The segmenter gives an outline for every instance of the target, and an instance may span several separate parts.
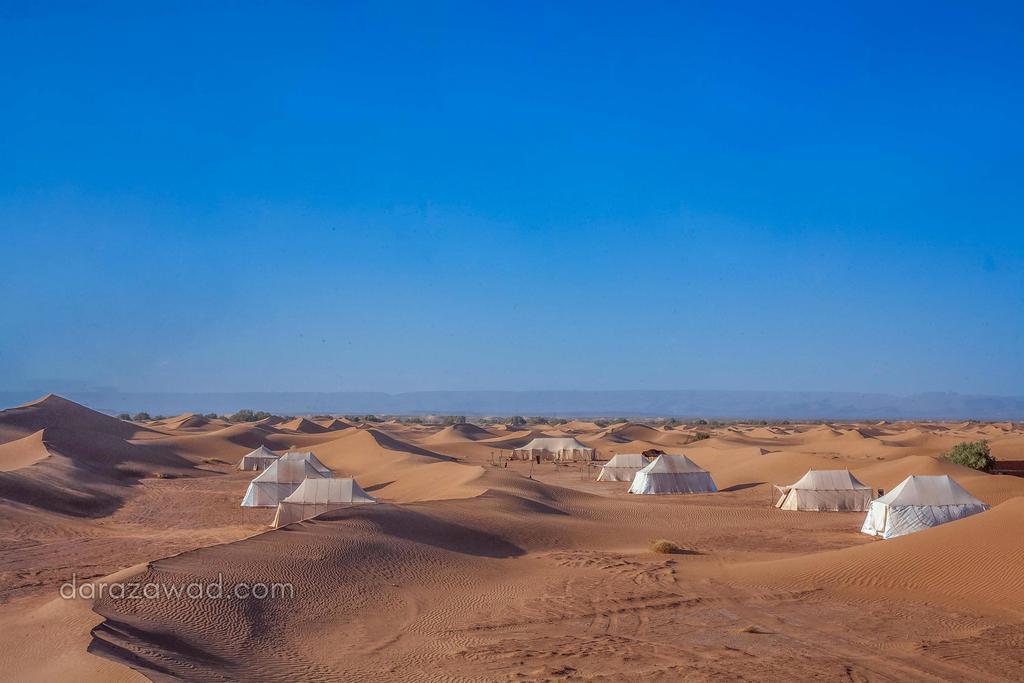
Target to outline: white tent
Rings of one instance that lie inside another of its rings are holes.
[[[242,457],[237,467],[238,470],[253,471],[262,471],[280,457],[272,451],[261,445],[260,447]]]
[[[933,476],[914,475],[909,477],[887,494],[871,502],[861,532],[887,539],[897,537],[956,520],[987,510],[989,506],[974,497],[947,475]]]
[[[792,485],[774,487],[782,494],[776,503],[776,507],[786,510],[817,511],[867,511],[872,495],[872,489],[858,480],[846,469],[839,470],[809,470],[802,478]]]
[[[595,449],[589,447],[572,437],[538,437],[522,447],[513,450],[513,456],[525,459],[531,459],[536,457],[558,461],[593,460],[595,455]]]
[[[649,464],[652,460],[641,454],[616,454],[602,467],[596,481],[624,481],[631,482],[637,472]]]
[[[282,460],[291,461],[303,460],[308,462],[325,477],[332,477],[332,471],[328,468],[311,452],[288,451],[280,457]]]
[[[311,518],[329,511],[353,504],[361,504],[376,503],[375,499],[367,494],[352,478],[321,479],[307,479],[300,484],[296,490],[278,504],[273,526],[277,527]]]
[[[326,476],[307,459],[286,459],[282,457],[272,463],[260,474],[251,481],[241,504],[244,507],[273,507],[296,490],[303,481],[309,478],[319,479],[332,477],[329,470]]]
[[[642,494],[660,494],[716,492],[717,488],[709,473],[698,466],[685,456],[661,454],[654,461],[637,472],[629,489],[629,493]]]

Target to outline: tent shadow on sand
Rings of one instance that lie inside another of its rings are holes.
[[[277,529],[286,533],[299,525],[308,523],[339,522],[343,523],[347,520],[360,519],[375,525],[382,539],[391,538],[418,543],[465,555],[500,559],[525,555],[525,550],[499,536],[433,516],[406,506],[384,503],[376,505],[347,507],[324,513],[310,520]]]
[[[725,488],[719,490],[719,492],[732,492],[739,491],[751,488],[765,484],[766,482],[749,482],[747,483],[735,484],[735,485]]]

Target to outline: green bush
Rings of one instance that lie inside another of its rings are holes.
[[[255,422],[272,416],[270,413],[263,411],[254,411],[250,409],[242,409],[231,415],[227,418],[231,422]]]
[[[132,416],[128,413],[122,412],[117,415],[117,418],[124,421],[130,421]]]
[[[139,412],[134,415],[130,418],[134,421],[146,421],[152,419],[149,413],[145,412]]]
[[[949,451],[940,455],[943,460],[977,470],[986,472],[990,470],[995,461],[991,454],[987,441],[981,440],[979,441],[958,443]]]

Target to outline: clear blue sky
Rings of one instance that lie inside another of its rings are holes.
[[[203,3],[46,6],[4,2],[0,24],[0,390],[101,385],[149,391],[711,388],[1024,394],[1024,13],[1012,3],[969,8],[962,3],[736,4],[448,3],[242,3],[209,11]]]

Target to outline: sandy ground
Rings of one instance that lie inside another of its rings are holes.
[[[1024,430],[1009,424],[925,423],[702,427],[712,438],[692,442],[696,428],[660,429],[633,423],[604,428],[584,421],[516,429],[468,425],[447,428],[305,419],[238,425],[187,415],[144,425],[120,422],[55,397],[0,413],[0,670],[8,680],[135,680],[502,680],[1020,680],[1024,675],[1024,539],[1024,479],[976,473],[933,457],[959,441],[988,439],[996,456],[1024,459]],[[980,515],[900,539],[880,542],[859,533],[863,513],[806,513],[775,510],[771,484],[792,483],[809,469],[847,468],[871,487],[889,490],[909,474],[948,474],[994,508]],[[238,507],[251,475],[232,469],[242,455],[258,446],[310,449],[340,476],[351,476],[385,504],[345,508],[277,530],[267,528],[274,510]],[[685,454],[713,474],[719,494],[631,497],[622,482],[596,482],[596,468],[498,460],[537,435],[571,434],[606,457],[653,448]],[[290,585],[290,594],[269,598],[61,599],[58,588],[74,575],[80,580],[116,580],[158,585],[273,583]],[[674,540],[685,552],[664,556],[648,551],[652,539]]]

